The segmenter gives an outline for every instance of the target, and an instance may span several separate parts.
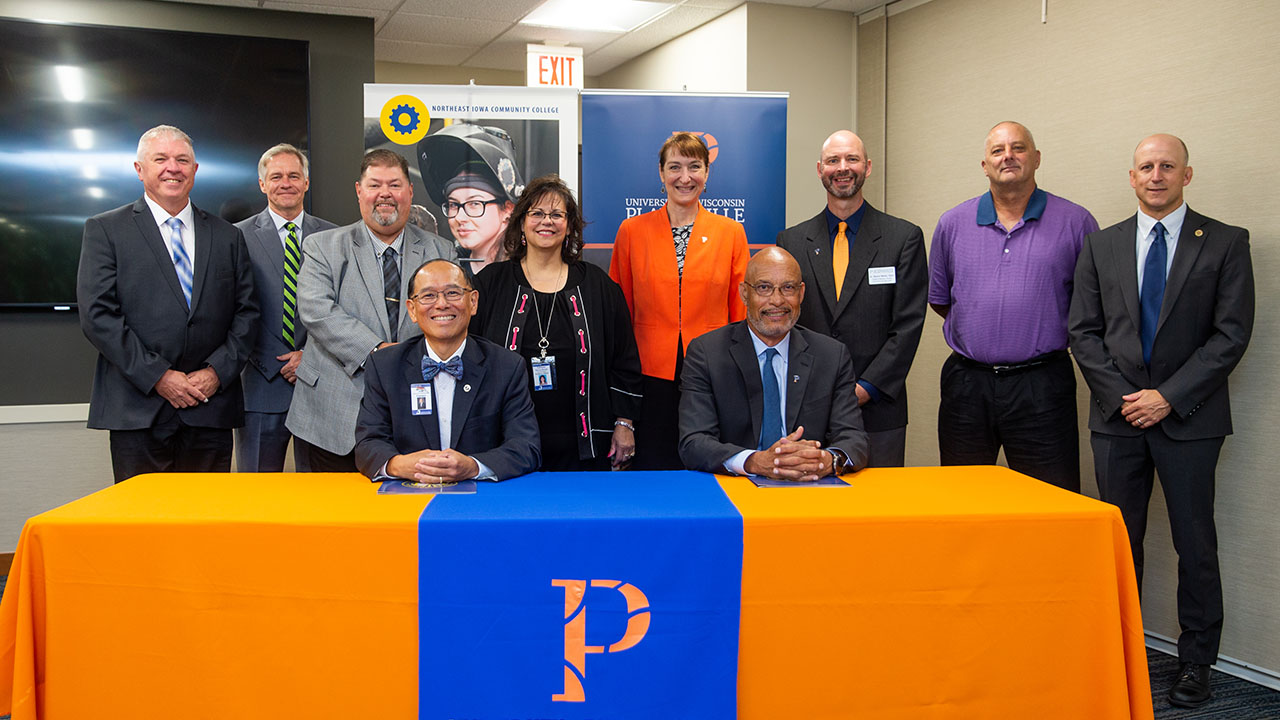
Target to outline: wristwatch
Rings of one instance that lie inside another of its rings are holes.
[[[837,448],[826,448],[827,452],[831,454],[833,459],[832,466],[832,475],[839,476],[846,472],[850,464],[847,455],[841,450]]]

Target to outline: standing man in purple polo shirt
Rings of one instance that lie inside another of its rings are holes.
[[[1000,122],[988,133],[982,165],[991,190],[942,214],[934,233],[931,250],[929,303],[944,319],[944,335],[953,352],[942,368],[938,431],[942,465],[994,464],[1002,446],[1010,468],[1075,492],[1080,490],[1079,451],[1074,370],[1068,352],[1067,320],[1075,266],[1085,236],[1099,227],[1087,209],[1038,188],[1034,177],[1042,157],[1029,130],[1017,122]]]

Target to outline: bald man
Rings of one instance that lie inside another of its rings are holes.
[[[1070,315],[1071,349],[1092,392],[1089,425],[1100,497],[1119,506],[1128,529],[1139,587],[1143,571],[1143,541],[1154,472],[1160,475],[1178,562],[1179,672],[1169,694],[1171,704],[1194,708],[1210,699],[1209,666],[1216,662],[1223,621],[1223,605],[1214,520],[1215,468],[1225,436],[1232,433],[1228,378],[1246,350],[1251,335],[1255,300],[1248,231],[1210,219],[1189,209],[1182,196],[1193,175],[1186,145],[1177,137],[1160,134],[1146,138],[1136,147],[1129,176],[1140,206],[1135,216],[1087,237],[1076,272]]]
[[[747,310],[747,318],[697,337],[690,343],[683,370],[679,425],[679,453],[686,467],[696,470],[759,475],[781,480],[805,481],[856,471],[867,464],[868,444],[855,394],[855,377],[848,350],[838,341],[795,325],[806,290],[799,265],[789,253],[777,247],[763,249],[750,260],[738,290]]]
[[[1085,236],[1099,227],[1086,209],[1037,187],[1035,175],[1042,157],[1029,130],[1018,122],[1000,122],[988,132],[981,164],[990,190],[944,213],[935,228],[930,256],[929,304],[944,318],[943,335],[953,352],[942,368],[938,428],[941,465],[994,465],[1002,448],[1010,468],[1071,491],[1080,490],[1079,441],[1074,370],[1068,352],[1067,319],[1075,265]]]
[[[829,135],[822,147],[815,169],[826,191],[826,207],[815,217],[778,233],[777,244],[797,259],[807,291],[800,308],[799,323],[806,328],[838,340],[848,348],[857,382],[855,390],[870,443],[869,467],[903,466],[908,406],[905,381],[919,344],[926,311],[927,267],[922,231],[918,226],[879,211],[864,200],[863,187],[873,168],[861,138],[846,129]]]

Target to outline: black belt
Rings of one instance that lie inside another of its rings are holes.
[[[955,352],[953,354],[957,361],[964,366],[993,373],[998,376],[1003,376],[1017,374],[1044,365],[1069,358],[1068,351],[1060,350],[1043,354],[1022,362],[995,365],[982,363]]]

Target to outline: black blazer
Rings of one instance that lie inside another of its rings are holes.
[[[789,251],[799,263],[806,288],[799,321],[805,327],[843,342],[849,351],[855,376],[872,384],[880,392],[880,399],[862,406],[862,415],[867,431],[881,431],[906,426],[909,417],[905,380],[917,350],[926,314],[928,277],[925,248],[920,227],[879,211],[868,204],[853,244],[840,299],[836,301],[829,233],[825,213],[778,233],[777,245]],[[896,282],[871,285],[867,273],[872,267],[894,268]]]
[[[679,418],[679,451],[686,468],[711,472],[724,472],[724,462],[740,451],[757,448],[763,411],[763,388],[755,350],[745,321],[739,321],[698,337],[690,343],[683,370]],[[823,447],[836,447],[848,454],[851,471],[863,468],[868,460],[869,442],[863,426],[854,388],[855,376],[844,344],[796,325],[791,332],[785,405],[786,433],[804,426],[804,439],[818,440]]]
[[[450,448],[470,456],[492,469],[500,480],[532,472],[540,466],[541,456],[539,432],[523,358],[481,337],[471,335],[462,355],[464,373],[454,392]],[[422,383],[421,364],[425,340],[419,338],[376,351],[366,364],[364,392],[356,426],[355,459],[360,470],[372,479],[393,455],[441,448],[437,415],[413,416],[410,404],[410,384]]]
[[[140,197],[135,203],[89,218],[85,225],[77,281],[80,327],[99,352],[90,404],[88,427],[117,430],[143,429],[152,426],[161,413],[176,412],[185,425],[228,429],[243,425],[243,401],[239,376],[248,358],[259,317],[247,247],[239,229],[219,218],[193,206],[195,245],[191,307],[188,312],[171,257],[147,203]],[[211,365],[221,383],[218,391],[208,402],[175,411],[153,388],[167,369],[189,372]]]
[[[1140,334],[1140,310],[1136,253],[1137,215],[1087,236],[1077,266],[1069,319],[1071,350],[1092,393],[1089,428],[1096,432],[1133,437],[1144,431],[1129,424],[1119,411],[1123,395],[1145,388],[1156,388],[1172,406],[1172,413],[1158,425],[1171,439],[1188,440],[1221,437],[1232,432],[1227,379],[1248,346],[1254,318],[1254,284],[1247,230],[1218,222],[1188,209],[1178,240],[1167,283],[1149,368],[1143,363]]]

